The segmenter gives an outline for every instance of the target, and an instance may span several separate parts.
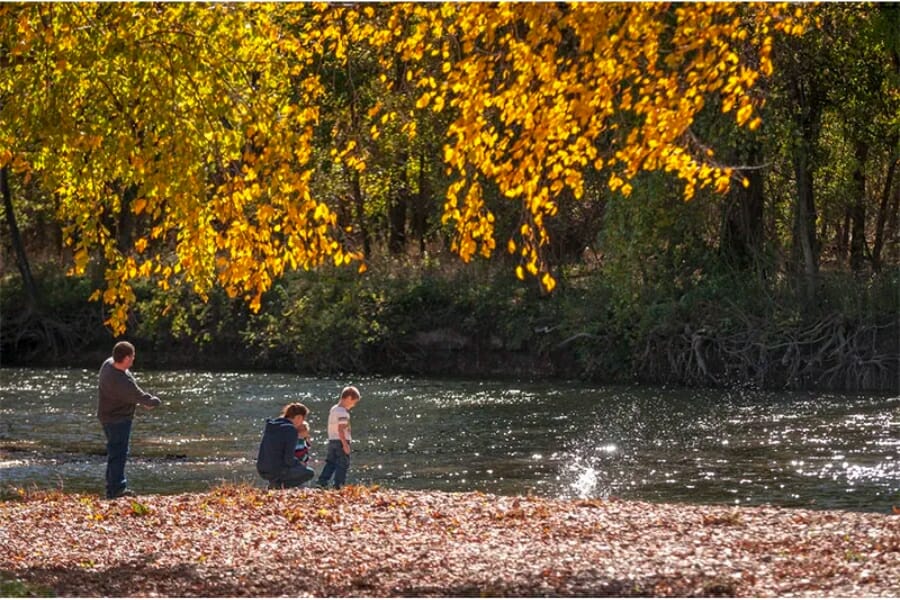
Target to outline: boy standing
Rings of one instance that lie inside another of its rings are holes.
[[[330,409],[328,421],[328,440],[326,462],[317,482],[320,487],[326,487],[330,479],[334,475],[334,486],[336,490],[344,485],[350,464],[351,443],[350,410],[360,401],[360,394],[357,388],[353,386],[348,386],[343,389],[338,403]]]

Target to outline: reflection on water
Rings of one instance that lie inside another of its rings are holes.
[[[587,498],[612,496],[669,502],[793,505],[883,512],[900,503],[900,398],[866,395],[677,390],[654,388],[594,387],[581,384],[470,382],[391,378],[357,380],[364,397],[353,413],[354,450],[350,482],[391,487]],[[254,461],[263,421],[290,401],[302,401],[310,407],[314,444],[313,468],[321,469],[327,413],[345,382],[278,374],[137,371],[139,383],[165,401],[161,408],[137,413],[128,472],[130,483],[143,494],[201,490],[222,482],[263,483],[255,476]],[[0,474],[3,484],[63,488],[70,491],[100,492],[105,464],[103,434],[95,418],[96,371],[3,369],[0,402]]]

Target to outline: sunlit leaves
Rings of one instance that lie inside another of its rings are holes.
[[[445,596],[451,593],[497,597],[705,596],[790,597],[798,595],[864,597],[892,594],[900,575],[896,514],[756,507],[671,505],[595,498],[580,500],[395,490],[348,486],[338,491],[290,490],[269,492],[241,484],[204,492],[108,501],[89,496],[21,491],[0,506],[0,530],[6,543],[0,561],[3,573],[27,573],[30,581],[52,585],[59,596],[273,597],[285,594],[285,573],[306,573],[314,555],[316,577],[296,577],[288,584],[294,596],[333,597]],[[109,578],[112,568],[128,578]]]
[[[540,274],[545,289],[553,286],[541,253],[549,240],[545,222],[556,213],[555,200],[566,189],[581,199],[588,169],[606,169],[610,189],[630,195],[632,178],[644,169],[670,172],[684,181],[684,198],[691,199],[698,188],[710,186],[722,193],[730,186],[731,169],[717,164],[695,141],[690,125],[709,97],[718,95],[725,113],[734,111],[737,124],[754,129],[759,126],[750,92],[761,75],[770,74],[772,37],[777,30],[802,31],[802,10],[793,12],[786,5],[684,4],[495,4],[467,3],[448,10],[445,6],[393,5],[397,22],[420,19],[418,27],[394,34],[393,49],[411,59],[407,75],[420,92],[416,106],[424,111],[435,105],[452,107],[455,117],[448,130],[444,158],[450,172],[460,180],[450,188],[443,220],[454,222],[457,234],[454,246],[465,261],[477,254],[490,257],[495,242],[479,178],[491,180],[502,196],[522,205],[524,227],[519,232],[522,263],[516,274]],[[438,83],[410,49],[424,45],[444,59]]]
[[[15,54],[14,73],[3,69],[0,137],[12,151],[6,159],[19,171],[36,171],[59,198],[59,217],[66,225],[65,236],[75,250],[74,272],[82,272],[99,248],[106,267],[107,288],[102,297],[112,310],[108,322],[118,332],[123,331],[135,279],[152,278],[163,288],[184,283],[202,295],[213,285],[222,285],[231,295],[242,295],[257,309],[260,296],[286,268],[312,268],[339,249],[332,234],[334,215],[310,195],[307,163],[322,85],[308,73],[294,87],[287,83],[305,73],[316,50],[282,35],[283,23],[302,16],[300,6],[274,10],[272,6],[130,5],[71,4],[66,6],[4,5],[3,45]],[[139,225],[150,233],[121,248],[117,225],[124,211],[140,217]],[[139,267],[128,253],[129,248],[146,257]],[[125,189],[136,189],[136,201],[124,203]],[[341,251],[341,262],[353,253]]]
[[[585,179],[597,172],[614,192],[631,195],[633,178],[642,171],[665,171],[681,179],[686,200],[705,187],[726,192],[733,174],[691,130],[695,117],[712,99],[742,127],[759,128],[754,89],[771,71],[772,37],[778,32],[803,33],[804,11],[783,4],[503,3],[352,5],[316,4],[5,4],[0,8],[0,162],[24,177],[39,176],[42,186],[56,196],[65,239],[74,252],[73,272],[83,273],[93,259],[104,265],[107,287],[102,294],[113,330],[123,332],[136,279],[150,279],[163,289],[184,284],[203,297],[215,284],[259,309],[262,296],[286,270],[314,268],[328,261],[344,267],[361,257],[338,230],[336,213],[313,186],[317,153],[376,189],[374,144],[410,143],[421,135],[424,116],[446,115],[442,157],[452,181],[444,194],[443,222],[456,230],[452,248],[466,261],[491,256],[496,247],[495,198],[520,206],[520,224],[505,247],[519,259],[518,277],[536,277],[547,291],[556,285],[544,256],[561,194],[585,201]],[[323,64],[352,73],[353,58],[364,54],[379,72],[372,79],[386,92],[371,106],[354,106],[348,122],[321,111],[335,106]],[[325,149],[315,132],[326,116],[334,125]],[[130,233],[122,216],[135,220],[136,231]]]
[[[141,517],[149,515],[153,512],[151,508],[147,506],[147,505],[137,501],[131,501],[131,508],[132,514],[136,516]]]

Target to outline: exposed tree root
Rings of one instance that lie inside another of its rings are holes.
[[[762,388],[812,389],[821,388],[851,391],[881,389],[897,389],[900,376],[899,326],[897,321],[874,326],[857,324],[837,313],[812,324],[801,323],[779,326],[775,334],[773,324],[745,316],[739,331],[732,333],[715,331],[705,327],[695,330],[689,324],[679,333],[656,331],[650,336],[635,366],[644,378],[663,383],[714,386],[749,384]]]

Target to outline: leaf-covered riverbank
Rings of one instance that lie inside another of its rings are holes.
[[[900,515],[751,507],[669,505],[611,500],[554,500],[469,493],[456,494],[349,487],[340,491],[298,490],[267,492],[248,487],[225,487],[203,494],[152,496],[106,501],[96,497],[53,493],[30,495],[0,504],[0,572],[65,596],[606,596],[900,596]]]

